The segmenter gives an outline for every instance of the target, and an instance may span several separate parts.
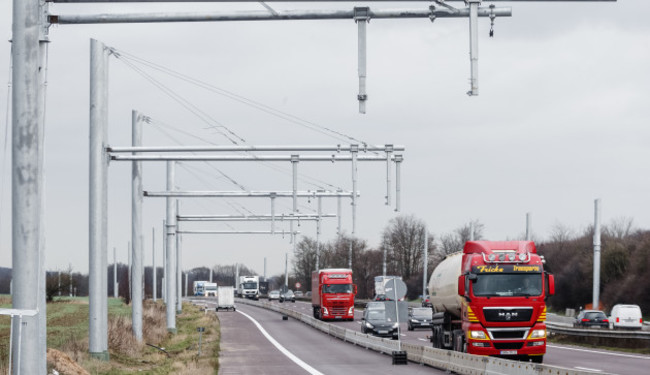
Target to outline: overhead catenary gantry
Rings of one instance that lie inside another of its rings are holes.
[[[26,318],[21,324],[23,335],[13,337],[11,342],[13,353],[23,353],[14,360],[14,374],[17,367],[27,373],[46,373],[45,353],[46,343],[45,290],[39,278],[32,275],[44,275],[44,251],[45,243],[42,218],[43,194],[43,154],[45,93],[46,47],[50,43],[48,32],[51,23],[61,23],[66,17],[50,14],[48,0],[13,0],[11,97],[12,101],[12,217],[12,267],[15,273],[13,309],[38,310],[36,316]],[[107,308],[105,296],[107,289],[106,274],[107,260],[105,223],[97,220],[94,212],[106,204],[106,193],[97,183],[105,171],[108,163],[101,147],[106,146],[107,106],[97,104],[107,97],[107,85],[99,87],[91,86],[90,127],[91,165],[102,166],[91,173],[89,195],[94,200],[89,208],[89,301],[90,305],[89,352],[92,357],[108,360],[107,327]],[[94,40],[91,44],[91,80],[106,82],[107,71],[101,64],[108,56],[108,50]],[[453,10],[452,14],[470,19],[473,24],[477,17],[493,17],[500,8],[493,7],[484,15],[485,10],[477,0],[464,0],[469,8]],[[184,0],[52,0],[56,3],[72,3],[180,2]],[[451,10],[448,3],[455,0],[434,0],[436,6],[427,17],[432,20],[446,16],[443,8]],[[360,91],[358,97],[361,109],[366,96]],[[613,0],[567,0],[576,2],[617,1]],[[379,12],[369,12],[370,18],[380,18]],[[470,54],[471,64],[477,63],[476,55]],[[475,95],[474,86],[477,81],[473,76],[471,93]],[[282,12],[268,11],[278,19]],[[356,21],[364,19],[361,14],[356,13]],[[93,23],[107,23],[98,17]],[[127,14],[115,16],[126,21]],[[535,0],[500,0],[505,1],[539,1]],[[221,0],[205,0],[216,3]],[[469,38],[476,32],[474,27]],[[556,2],[564,0],[545,0]],[[237,0],[242,2],[255,0]]]

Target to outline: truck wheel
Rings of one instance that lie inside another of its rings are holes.
[[[408,325],[408,330],[411,331],[413,331],[413,327],[411,326],[410,321]]]
[[[539,355],[541,356],[529,356],[531,362],[536,363],[540,363],[540,365],[543,361],[543,355]]]
[[[464,350],[464,334],[462,330],[454,330],[452,334],[452,346],[454,351],[463,352]]]

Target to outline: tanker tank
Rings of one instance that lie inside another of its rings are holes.
[[[461,318],[461,309],[463,298],[458,295],[458,278],[461,274],[461,266],[463,251],[448,255],[433,271],[428,286],[429,296],[435,312],[447,312],[451,314],[456,318]]]

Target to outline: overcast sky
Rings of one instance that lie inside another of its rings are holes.
[[[553,3],[496,2],[497,6],[512,7],[513,17],[496,18],[494,39],[488,37],[490,19],[480,19],[479,97],[468,97],[470,65],[467,19],[372,20],[368,26],[368,114],[357,113],[357,28],[353,20],[109,25],[59,25],[50,28],[46,145],[46,265],[49,270],[72,268],[83,273],[88,271],[88,143],[89,41],[92,37],[121,52],[122,58],[110,57],[109,144],[129,146],[133,108],[154,119],[144,130],[144,145],[233,144],[219,133],[229,129],[249,145],[330,145],[351,142],[326,131],[309,129],[304,122],[282,119],[133,61],[132,56],[155,64],[370,144],[398,144],[406,147],[402,172],[402,213],[423,219],[436,237],[475,219],[485,224],[484,236],[491,240],[522,238],[527,211],[532,213],[534,237],[545,240],[558,223],[578,231],[593,223],[593,199],[602,198],[603,223],[622,217],[632,217],[636,228],[650,228],[650,110],[648,88],[650,84],[650,1],[622,0],[618,2]],[[288,236],[188,235],[183,237],[183,268],[240,262],[262,274],[264,256],[268,259],[268,276],[284,270],[284,253],[291,250]],[[292,190],[291,163],[219,163],[183,163],[176,168],[177,186],[183,190],[272,190]],[[359,163],[358,237],[377,247],[383,229],[396,214],[384,201],[386,176],[384,163]],[[130,165],[113,161],[110,166],[109,209],[109,264],[117,247],[119,262],[125,263],[130,233]],[[6,141],[8,90],[0,90],[0,106],[2,117],[0,266],[11,267],[11,207],[10,142]],[[260,4],[224,4],[52,5],[51,14],[96,13],[159,10],[211,10],[264,9]],[[181,202],[181,214],[270,214],[269,199],[186,199]],[[339,187],[350,191],[352,183],[349,163],[300,163],[299,190]],[[155,231],[156,260],[160,266],[164,199],[145,199],[145,265],[151,265],[152,227]],[[165,190],[164,163],[147,163],[144,168],[144,190]],[[276,9],[351,9],[355,3],[269,4]],[[11,40],[11,1],[0,2],[0,35]],[[212,229],[269,230],[270,223],[214,223]],[[9,85],[10,43],[0,48],[0,72]],[[385,3],[369,4],[371,8],[427,8],[429,3]],[[336,238],[336,219],[324,220],[322,241]],[[351,232],[350,199],[344,201],[343,228]],[[191,111],[155,86],[152,81],[196,107]],[[315,223],[301,222],[301,234],[315,238]],[[336,214],[336,199],[323,200],[323,212]],[[277,201],[277,213],[290,213],[291,199]],[[300,212],[314,213],[317,202],[300,201]],[[196,115],[200,111],[212,118],[208,122]],[[152,77],[147,80],[134,66]]]

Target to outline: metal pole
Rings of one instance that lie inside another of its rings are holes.
[[[395,155],[396,179],[395,178],[396,184],[396,202],[395,211],[398,212],[401,210],[401,163],[403,160],[403,156],[401,155]]]
[[[469,237],[469,241],[473,241],[475,240],[474,231],[474,222],[472,221],[470,222]]]
[[[155,303],[157,300],[157,272],[155,258],[155,228],[152,227],[152,298]]]
[[[127,253],[128,271],[128,282],[129,298],[132,299],[132,281],[131,277],[132,267],[132,245],[130,241],[128,243]]]
[[[353,246],[352,241],[353,243],[353,238],[350,239],[349,250],[349,257],[348,268],[351,269],[352,269],[352,258]]]
[[[595,209],[594,210],[594,229],[593,244],[594,250],[593,273],[593,292],[592,309],[599,309],[599,299],[600,277],[601,236],[600,215],[600,199],[596,199],[594,202]]]
[[[166,270],[165,274],[166,290],[166,316],[167,330],[174,334],[177,332],[176,327],[175,305],[176,305],[175,297],[176,293],[175,263],[174,249],[175,235],[175,218],[174,202],[170,196],[166,200]],[[175,166],[173,161],[167,161],[167,190],[171,191],[175,189],[174,184],[174,178]]]
[[[351,149],[352,161],[351,163],[352,167],[352,237],[354,237],[356,230],[356,207],[357,203],[356,199],[357,185],[357,167],[358,149],[358,145],[351,145]]]
[[[264,257],[264,274],[263,272],[264,279],[266,282],[267,272],[267,257]]]
[[[143,276],[142,272],[143,266],[142,210],[143,198],[142,173],[142,162],[134,161],[132,164],[132,237],[132,255],[133,265],[131,270],[132,290],[131,300],[132,308],[132,331],[136,340],[142,342],[143,316],[143,303],[144,295],[142,287]],[[132,145],[135,147],[142,145],[142,115],[133,109],[132,114]]]
[[[337,215],[338,221],[337,230],[337,234],[340,235],[341,234],[342,222],[342,213],[341,200],[341,196],[338,196],[337,199]],[[337,192],[340,192],[342,190],[337,190]]]
[[[276,196],[275,193],[272,193],[271,196],[271,231],[274,235],[275,233],[275,200]]]
[[[321,225],[322,203],[322,198],[318,196],[318,219],[317,223],[316,244],[316,265],[315,270],[318,271],[320,266],[320,243]]]
[[[474,96],[478,95],[478,8],[482,0],[466,0],[469,6],[469,20],[470,42],[470,46],[471,82],[471,89],[467,95]]]
[[[213,270],[214,269],[210,268],[210,283],[214,282],[213,281]]]
[[[225,146],[221,145],[193,146],[153,146],[131,147],[110,146],[106,149],[112,153],[130,153],[171,152],[175,153],[182,152],[187,152],[191,153],[200,152],[304,152],[346,152],[350,151],[350,146],[340,145],[323,146],[307,145],[293,145],[289,146],[285,145],[254,145],[250,146],[240,145],[231,145]],[[384,152],[387,150],[386,145],[364,145],[364,151],[371,152]],[[405,151],[405,145],[395,145],[392,151]]]
[[[181,237],[177,232],[176,237],[176,276],[177,288],[176,292],[177,300],[176,298],[177,306],[177,314],[182,314],[182,278],[181,257],[182,259],[181,250]],[[176,213],[179,212],[179,200],[176,200]],[[178,228],[176,221],[177,214],[174,215],[174,220],[176,224],[176,228]]]
[[[531,240],[532,234],[532,215],[530,212],[526,214],[526,240],[529,241]]]
[[[387,144],[386,147],[386,170],[387,182],[386,205],[389,207],[392,203],[391,184],[392,166],[392,159],[393,145]]]
[[[163,220],[163,228],[162,232],[163,236],[162,244],[163,248],[162,259],[162,271],[163,271],[161,283],[161,297],[164,303],[167,304],[166,284],[167,262],[167,229],[166,220]]]
[[[387,253],[385,245],[383,248],[383,257],[382,270],[382,274],[385,278],[387,271]]]
[[[297,203],[298,173],[298,169],[299,155],[291,155],[292,173],[293,197],[293,206],[292,211],[295,215],[297,212]],[[294,225],[293,220],[291,223],[290,221],[291,240],[294,245],[295,241]]]
[[[426,227],[424,229],[424,237],[423,260],[423,276],[422,293],[423,297],[428,294],[427,292],[427,288],[428,256],[428,237]]]
[[[90,142],[89,220],[89,352],[91,357],[105,361],[109,358],[108,347],[107,323],[108,319],[106,291],[104,287],[106,280],[106,238],[107,222],[106,218],[107,198],[107,175],[108,159],[104,151],[107,141],[107,135],[108,113],[107,108],[108,86],[108,51],[101,42],[91,39],[90,86],[90,125],[89,134]]]
[[[284,286],[285,284],[285,290],[289,289],[288,288],[288,253],[285,252],[285,281]]]
[[[367,101],[366,87],[366,25],[369,19],[368,15],[369,11],[369,7],[354,7],[354,19],[358,26],[358,66],[359,88],[358,100],[359,102],[359,113],[366,114],[366,99]]]
[[[116,264],[117,266],[116,259],[116,247],[114,247],[114,259],[113,276],[113,280],[114,298],[118,298],[118,292],[117,275],[117,271]]]

